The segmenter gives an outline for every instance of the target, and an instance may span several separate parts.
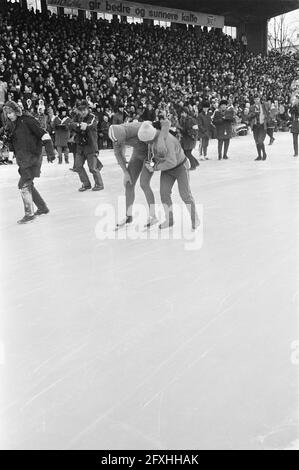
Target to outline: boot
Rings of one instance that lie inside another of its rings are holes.
[[[34,214],[36,216],[42,215],[44,214],[48,214],[50,212],[48,208],[44,208],[46,209],[37,209]]]
[[[91,189],[91,185],[87,185],[89,186],[82,185],[82,187],[78,189],[79,192],[83,192],[87,190]]]
[[[34,220],[35,219],[35,215],[25,215],[23,218],[17,221],[18,224],[25,224]]]
[[[60,164],[62,164],[62,157],[59,157],[58,162]]]
[[[104,189],[104,186],[96,185],[92,188],[92,191],[100,191]]]

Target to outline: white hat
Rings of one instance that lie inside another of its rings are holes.
[[[140,127],[138,131],[138,137],[140,141],[144,142],[148,142],[153,140],[156,136],[156,129],[155,129],[150,121],[144,121]]]

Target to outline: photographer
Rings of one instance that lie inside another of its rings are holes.
[[[90,173],[94,176],[95,186],[91,189],[94,191],[99,191],[105,188],[104,187],[100,172],[102,165],[97,156],[98,152],[97,121],[95,115],[90,112],[88,103],[84,101],[78,106],[79,116],[78,122],[74,122],[70,123],[70,127],[75,133],[76,152],[75,167],[83,186],[79,190],[81,193],[91,188],[91,184],[87,174],[84,168],[84,163],[87,161]]]
[[[7,124],[1,131],[0,149],[5,144],[10,143],[14,152],[19,169],[20,178],[18,186],[20,190],[24,206],[25,216],[17,223],[22,224],[32,221],[36,215],[46,214],[50,211],[34,185],[34,178],[39,177],[41,172],[42,158],[42,146],[44,145],[49,159],[53,161],[55,158],[53,145],[50,137],[46,130],[42,129],[36,119],[30,116],[23,115],[20,107],[14,101],[10,101],[4,104],[4,111],[8,120]],[[34,203],[37,207],[37,211],[34,213]]]

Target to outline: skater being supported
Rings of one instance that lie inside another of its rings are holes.
[[[160,194],[165,213],[165,221],[159,225],[160,229],[171,227],[174,223],[171,193],[175,181],[177,181],[180,195],[183,201],[186,205],[191,217],[192,229],[196,230],[200,223],[196,210],[194,199],[191,192],[189,181],[189,164],[182,148],[178,140],[171,134],[168,131],[170,127],[170,122],[166,120],[161,122],[161,130],[157,129],[148,121],[143,122],[139,129],[138,134],[139,140],[148,144],[149,153],[151,157],[145,164],[149,172],[161,171],[160,182]]]

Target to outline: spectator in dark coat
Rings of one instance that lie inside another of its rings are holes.
[[[299,125],[299,104],[295,104],[291,109],[290,113],[291,115],[291,132],[293,135],[293,137],[294,157],[298,157],[298,145]]]
[[[214,114],[213,122],[216,127],[216,130],[218,142],[218,159],[221,160],[222,158],[222,149],[223,151],[223,159],[228,159],[227,153],[232,135],[232,128],[234,120],[234,111],[232,107],[228,108],[228,100],[221,100],[219,104],[219,109],[216,110]]]
[[[87,161],[90,173],[93,174],[95,185],[92,189],[94,191],[99,191],[105,188],[104,187],[100,172],[102,165],[98,159],[97,121],[95,115],[91,113],[87,102],[83,101],[78,108],[79,114],[78,122],[70,122],[70,128],[76,132],[75,139],[77,146],[76,150],[75,165],[76,170],[82,183],[82,187],[78,190],[81,192],[91,189],[91,184],[87,174],[84,168],[84,163]]]
[[[70,130],[69,126],[71,122],[70,118],[67,114],[67,108],[63,107],[60,107],[58,112],[59,114],[53,118],[52,122],[52,126],[55,132],[55,143],[58,154],[59,164],[62,164],[62,159],[64,153],[65,163],[69,164],[69,149],[68,144],[70,137]]]
[[[209,143],[209,141],[212,136],[214,125],[213,127],[212,120],[212,113],[210,109],[210,102],[202,102],[202,110],[198,116],[198,134],[200,141],[200,155],[203,156],[203,161],[208,159],[207,155],[207,151]]]
[[[266,160],[267,156],[264,143],[266,136],[267,129],[267,125],[269,114],[268,108],[262,100],[260,96],[256,95],[254,100],[254,104],[250,107],[249,116],[250,123],[253,131],[253,134],[256,145],[258,156],[255,160],[259,161],[262,160]]]
[[[40,177],[42,161],[42,147],[44,144],[49,159],[53,161],[55,157],[52,141],[46,130],[41,128],[37,120],[31,116],[23,115],[19,106],[15,102],[12,101],[5,103],[4,107],[8,120],[6,126],[1,133],[9,137],[19,169],[20,179],[18,184],[21,194],[24,206],[25,216],[17,222],[23,224],[32,221],[36,215],[47,214],[49,209],[34,185],[34,178]],[[38,211],[34,212],[34,204],[36,205]]]
[[[117,112],[113,115],[112,120],[112,124],[118,125],[124,123],[126,118],[126,115],[124,111],[124,107],[122,103],[120,104],[119,104],[117,108]],[[109,129],[108,130],[109,132]]]
[[[141,115],[140,117],[140,121],[149,121],[154,122],[156,118],[156,114],[152,103],[148,103],[145,109]]]
[[[192,150],[195,148],[197,139],[197,130],[198,126],[195,118],[189,114],[188,108],[184,107],[181,113],[181,117],[179,121],[179,128],[181,136],[181,144],[184,151],[190,163],[190,170],[195,170],[199,164],[198,160],[192,155]]]
[[[109,137],[109,129],[110,127],[109,118],[105,113],[102,118],[102,120],[99,126],[98,125],[99,139],[99,144],[101,149],[106,148],[108,149],[113,147],[112,143]]]

